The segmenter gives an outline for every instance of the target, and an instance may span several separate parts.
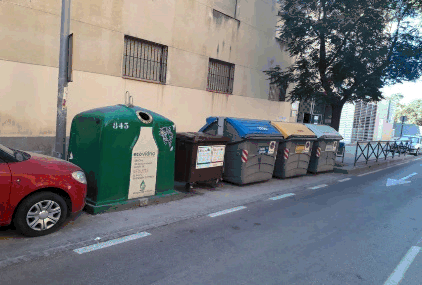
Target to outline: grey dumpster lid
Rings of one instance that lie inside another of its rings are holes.
[[[180,133],[176,133],[176,138],[179,140],[187,141],[195,143],[198,142],[214,142],[227,143],[230,139],[227,137],[222,136],[218,135],[207,134],[202,132],[184,132]]]
[[[320,138],[331,139],[335,139],[342,140],[343,138],[335,129],[329,126],[325,125],[305,124],[305,126],[311,130],[316,136],[317,134],[318,139]]]

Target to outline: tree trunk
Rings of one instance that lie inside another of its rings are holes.
[[[340,104],[333,104],[331,105],[332,109],[331,128],[332,126],[337,132],[339,129],[341,114],[344,104],[338,103]]]

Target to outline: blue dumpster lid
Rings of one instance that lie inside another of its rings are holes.
[[[283,139],[283,136],[271,125],[270,121],[262,120],[248,119],[227,117],[224,119],[237,131],[239,136],[243,138],[250,136],[256,136],[254,135],[265,136],[265,135],[272,136],[277,136]],[[207,129],[209,125],[210,125],[219,119],[216,117],[208,117],[206,120],[207,124],[201,128],[201,132]]]
[[[315,134],[318,138],[327,139],[335,139],[342,140],[343,138],[340,133],[339,133],[333,128],[327,125],[306,124],[305,124],[305,126],[313,132],[315,133]]]

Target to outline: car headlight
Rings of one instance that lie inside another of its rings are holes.
[[[83,171],[76,171],[72,173],[72,177],[77,181],[83,184],[87,184],[87,182],[86,177]]]

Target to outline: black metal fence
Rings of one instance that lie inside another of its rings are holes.
[[[367,164],[369,160],[373,160],[378,161],[380,158],[385,160],[389,157],[393,158],[396,156],[406,155],[409,149],[409,142],[405,141],[379,141],[359,142],[359,140],[356,144],[356,149],[355,154],[354,165],[355,167],[359,160],[363,161],[364,160]],[[344,159],[344,153],[343,156]]]

